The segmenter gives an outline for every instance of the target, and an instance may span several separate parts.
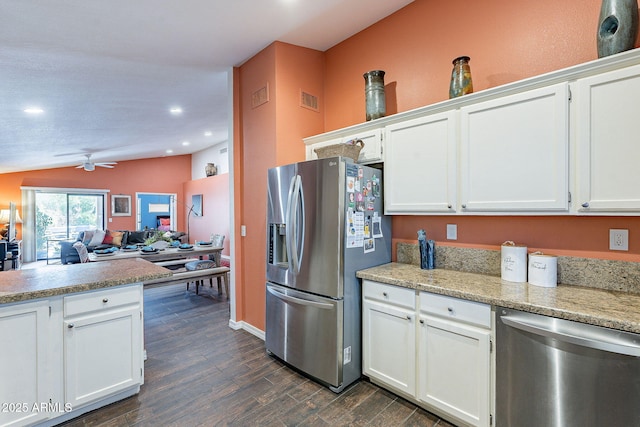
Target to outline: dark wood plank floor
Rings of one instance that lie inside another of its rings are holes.
[[[340,394],[336,394],[297,373],[267,355],[263,341],[244,331],[234,331],[228,327],[228,301],[218,296],[216,288],[204,287],[199,296],[185,289],[184,284],[145,289],[145,342],[148,358],[145,364],[145,382],[139,394],[69,421],[66,426],[306,426],[401,426],[452,427],[448,423],[400,398],[364,380],[352,385]]]

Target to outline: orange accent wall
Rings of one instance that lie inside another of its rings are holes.
[[[592,60],[597,58],[596,31],[601,0],[542,0],[533,2],[501,0],[489,0],[478,2],[464,0],[416,1],[395,13],[330,49],[326,53],[325,95],[326,99],[326,132],[365,121],[364,85],[363,72],[378,69],[386,71],[385,80],[388,115],[435,103],[447,99],[453,59],[463,55],[469,56],[474,90],[479,91]]]
[[[72,188],[105,189],[110,190],[110,194],[124,194],[132,196],[132,217],[112,217],[112,222],[108,223],[106,228],[120,230],[134,230],[136,225],[135,218],[135,192],[151,192],[176,193],[180,200],[183,196],[183,183],[191,179],[191,155],[177,156],[118,162],[114,169],[110,169],[97,167],[95,171],[89,172],[71,167],[0,174],[0,208],[8,207],[9,202],[15,202],[22,216],[21,186]],[[185,226],[184,215],[180,214],[178,218],[178,226],[181,231]],[[107,212],[111,213],[110,196],[108,202]]]
[[[187,181],[184,185],[184,193],[185,203],[191,207],[192,196],[198,194],[203,195],[203,203],[202,216],[197,216],[191,214],[189,228],[185,226],[184,231],[189,230],[190,237],[189,239],[191,243],[198,241],[209,241],[212,234],[220,234],[225,235],[223,255],[229,255],[230,240],[229,219],[229,174],[222,174],[191,181]],[[183,206],[181,214],[182,218],[187,218],[189,209]]]
[[[237,226],[234,234],[239,247],[236,270],[236,318],[264,330],[265,314],[266,227],[266,177],[268,168],[303,160],[305,152],[302,137],[323,131],[323,117],[321,113],[300,107],[300,88],[321,98],[323,87],[323,56],[321,52],[284,43],[275,42],[242,65],[237,73],[240,82],[237,88],[240,106],[239,117],[240,137],[236,136],[234,146],[242,149],[234,152],[234,156],[242,157],[240,163],[233,163],[239,176],[235,182],[241,185],[236,198],[236,210],[240,209],[240,214],[236,213]],[[266,84],[269,90],[269,101],[256,107],[252,107],[252,95]],[[242,224],[246,226],[246,236],[240,236],[239,228]]]

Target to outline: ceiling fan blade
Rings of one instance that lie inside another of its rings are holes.
[[[114,168],[114,166],[110,164],[102,163],[95,163],[95,167],[96,166],[107,168]]]

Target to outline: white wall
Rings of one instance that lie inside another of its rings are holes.
[[[223,174],[229,172],[228,142],[226,141],[192,154],[192,180],[200,179],[206,177],[205,168],[208,163],[214,163],[217,167],[217,174]]]

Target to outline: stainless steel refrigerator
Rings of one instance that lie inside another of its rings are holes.
[[[268,175],[266,299],[266,348],[269,353],[337,392],[361,377],[361,286],[355,274],[357,270],[391,262],[391,232],[390,219],[383,215],[381,170],[357,164],[341,157],[302,162],[270,169]]]

